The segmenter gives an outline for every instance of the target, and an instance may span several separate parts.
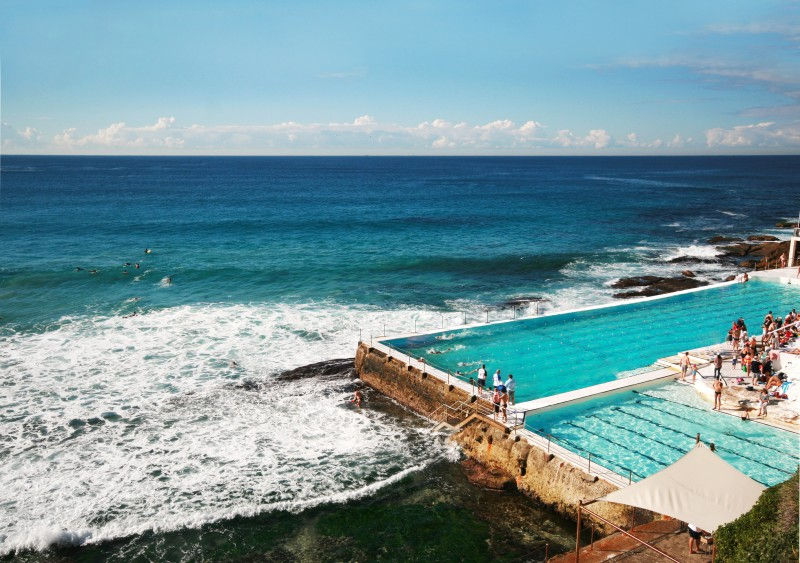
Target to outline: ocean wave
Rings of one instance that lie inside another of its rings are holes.
[[[590,180],[602,181],[604,182],[657,187],[676,187],[689,188],[694,186],[690,184],[663,181],[659,180],[653,180],[641,178],[633,178],[613,177],[597,175],[587,175],[583,178]]]
[[[665,255],[663,259],[670,260],[683,257],[706,258],[715,258],[720,255],[720,251],[713,245],[705,244],[691,244],[693,245],[681,246],[674,249]]]
[[[358,498],[438,460],[453,456],[441,437],[432,436],[420,419],[400,419],[368,406],[359,410],[348,405],[354,384],[350,378],[303,378],[286,382],[274,378],[280,371],[326,358],[353,356],[360,327],[363,333],[386,323],[398,330],[417,322],[418,331],[440,327],[440,313],[412,308],[384,311],[322,303],[302,305],[200,305],[175,307],[130,317],[74,317],[44,333],[15,333],[0,337],[0,383],[8,400],[0,417],[0,434],[14,438],[3,445],[5,471],[0,474],[4,510],[0,511],[0,554],[64,543],[81,545],[153,530],[166,531],[273,510],[302,510],[315,505]],[[230,384],[248,380],[259,382],[256,386]]]

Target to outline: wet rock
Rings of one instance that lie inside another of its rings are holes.
[[[695,278],[696,276],[696,274],[690,270],[684,270],[683,272],[682,270],[682,275],[688,278]]]
[[[533,303],[540,302],[544,302],[549,300],[539,296],[522,296],[520,297],[515,297],[507,300],[499,304],[498,307],[501,309],[507,309],[521,307],[529,305]]]
[[[778,228],[795,228],[798,226],[798,222],[795,220],[782,220],[784,221],[780,221],[776,222],[775,226]]]
[[[473,484],[487,488],[497,490],[512,490],[516,489],[516,484],[514,478],[504,471],[498,468],[490,468],[469,457],[461,462],[461,466],[464,471],[467,478]]]
[[[750,260],[739,261],[738,266],[739,266],[743,268],[752,269],[756,266],[756,262],[752,260]]]
[[[295,369],[283,372],[276,378],[281,381],[291,381],[304,378],[315,377],[345,376],[352,378],[356,377],[354,362],[353,358],[346,358],[323,361],[299,367]]]
[[[738,237],[732,237],[717,235],[708,239],[708,244],[716,244],[730,242],[741,242],[742,239]]]
[[[637,291],[620,292],[613,295],[614,298],[621,299],[652,296],[704,286],[709,282],[687,277],[681,276],[672,278],[662,278],[655,282],[648,285],[644,289]]]
[[[112,411],[108,411],[101,414],[101,417],[106,420],[113,422],[121,420],[123,418],[117,413]]]
[[[755,247],[754,245],[746,243],[738,243],[738,244],[721,247],[717,248],[722,252],[724,256],[736,256],[743,257],[749,255]]]
[[[779,241],[779,238],[771,235],[751,235],[747,237],[747,241]]]
[[[696,264],[715,264],[720,261],[716,258],[703,258],[691,256],[679,256],[668,261],[669,263]]]
[[[733,281],[736,279],[736,275],[728,275],[723,281],[727,282],[732,281]]]
[[[633,287],[652,285],[667,279],[663,277],[648,275],[638,276],[621,278],[612,284],[611,287],[617,289],[623,289]]]

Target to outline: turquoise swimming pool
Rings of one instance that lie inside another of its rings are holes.
[[[800,291],[798,287],[757,280],[744,284],[736,284],[652,300],[582,311],[446,331],[383,341],[386,345],[415,358],[424,357],[427,363],[467,381],[482,363],[491,374],[499,368],[504,378],[512,372],[517,383],[517,402],[538,398],[577,389],[623,377],[652,364],[655,360],[688,349],[709,345],[723,341],[733,320],[743,317],[752,333],[759,330],[764,316],[769,309],[782,317],[793,308],[800,307]]]
[[[796,471],[800,462],[800,435],[710,410],[690,387],[674,383],[669,383],[634,391],[626,391],[528,415],[525,427],[539,434],[552,436],[558,444],[584,457],[591,454],[591,461],[626,477],[631,473],[634,481],[647,477],[676,461],[694,446],[697,432],[706,444],[713,442],[721,457],[752,478],[768,486],[784,481]]]

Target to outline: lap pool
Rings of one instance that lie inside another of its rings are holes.
[[[517,383],[516,402],[544,397],[601,383],[636,373],[659,359],[689,349],[710,345],[723,341],[733,320],[743,317],[751,333],[760,333],[760,325],[767,311],[772,310],[776,316],[782,316],[800,305],[799,287],[758,280],[744,284],[731,284],[650,300],[426,334],[381,341],[386,345],[406,355],[424,359],[430,365],[467,381],[481,364],[485,364],[490,375],[499,368],[504,378],[512,372]]]
[[[625,477],[631,474],[634,482],[644,478],[675,462],[694,446],[697,432],[705,443],[713,442],[719,455],[745,474],[765,485],[770,486],[786,480],[796,471],[800,462],[800,435],[711,410],[690,387],[673,382],[591,399],[562,407],[528,413],[525,428],[541,435],[551,437],[555,443],[585,458],[590,455],[592,462]]]

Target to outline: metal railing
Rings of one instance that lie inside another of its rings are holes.
[[[568,441],[560,439],[548,433],[544,433],[528,428],[524,430],[546,441],[546,453],[554,455],[562,453],[557,451],[557,448],[573,454],[570,458],[565,460],[589,474],[600,477],[609,478],[617,483],[622,483],[625,477],[623,472],[627,472],[627,484],[631,484],[633,475],[642,476],[630,469],[620,465],[617,469],[621,469],[623,473],[606,467],[598,461],[598,456]],[[576,460],[585,460],[585,464],[580,461],[576,462]],[[564,454],[558,456],[564,458]]]

